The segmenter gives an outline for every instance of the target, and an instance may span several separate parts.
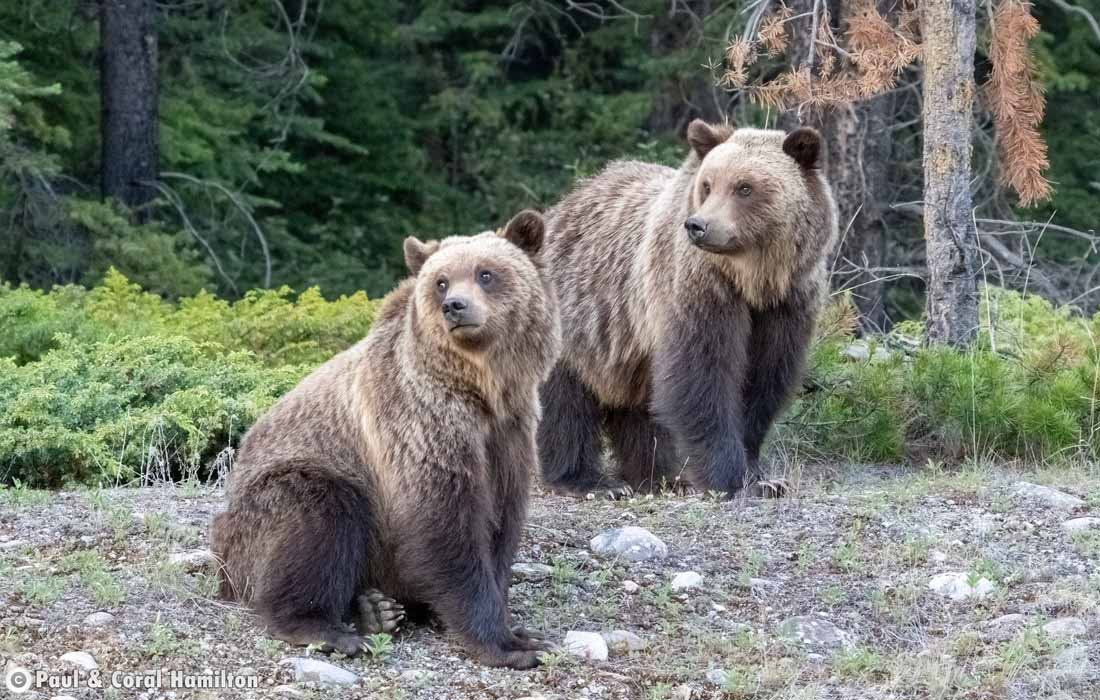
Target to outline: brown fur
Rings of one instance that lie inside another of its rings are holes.
[[[323,365],[278,402],[246,435],[230,482],[228,510],[215,518],[212,535],[214,550],[224,563],[222,593],[254,605],[273,635],[296,644],[316,643],[348,653],[357,653],[363,630],[349,630],[342,623],[355,617],[357,594],[373,588],[407,605],[428,606],[484,663],[524,668],[534,665],[545,644],[521,629],[511,630],[508,603],[510,568],[525,518],[529,471],[537,460],[535,433],[539,415],[538,390],[560,348],[560,329],[555,294],[537,256],[542,241],[543,221],[534,212],[522,212],[502,232],[432,242],[406,241],[406,258],[414,274],[386,298],[372,330],[362,342]],[[452,328],[440,305],[461,296],[480,327]]]
[[[741,487],[772,421],[796,385],[826,279],[825,259],[837,234],[836,207],[818,164],[820,138],[808,128],[791,133],[712,126],[696,120],[689,128],[690,155],[679,169],[632,161],[611,163],[601,174],[581,183],[547,215],[547,257],[563,311],[564,354],[544,390],[544,416],[539,439],[544,475],[550,484],[574,492],[617,485],[599,466],[600,431],[607,430],[623,476],[635,488],[653,487],[661,478],[672,480],[683,470],[697,488],[733,491]],[[705,225],[704,247],[692,242],[684,228],[690,217]]]

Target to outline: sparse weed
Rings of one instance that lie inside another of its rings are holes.
[[[382,633],[378,633],[367,636],[364,640],[363,648],[369,654],[372,659],[384,661],[390,657],[394,650],[393,639],[390,634]]]
[[[48,575],[43,577],[33,577],[23,583],[21,590],[24,597],[32,604],[45,607],[60,599],[67,587],[67,582],[63,577]]]

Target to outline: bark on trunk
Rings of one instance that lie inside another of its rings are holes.
[[[884,303],[884,283],[878,280],[882,275],[872,270],[883,266],[886,238],[884,216],[889,197],[888,163],[892,153],[890,125],[894,111],[893,95],[883,95],[831,112],[825,118],[825,136],[829,144],[828,177],[838,204],[842,237],[836,256],[836,273],[832,282],[836,289],[849,289],[860,314],[861,327],[867,331],[887,331],[888,320]]]
[[[144,220],[149,213],[142,207],[155,197],[156,189],[143,183],[156,181],[159,161],[158,122],[157,36],[155,23],[156,11],[155,0],[100,0],[102,142],[101,185],[104,198],[116,198],[133,209],[138,220]]]
[[[966,346],[975,338],[978,323],[977,302],[977,249],[970,188],[972,108],[974,94],[973,61],[975,46],[975,0],[921,0],[921,28],[923,47],[923,115],[924,226],[929,272],[926,337],[928,343]]]

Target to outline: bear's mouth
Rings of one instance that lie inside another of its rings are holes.
[[[459,321],[461,322],[448,323],[448,329],[451,334],[462,337],[463,336],[469,336],[476,333],[481,328],[481,324],[469,321]]]
[[[705,252],[723,255],[731,255],[742,251],[743,247],[737,242],[731,241],[725,244],[716,244],[705,240],[693,243],[696,247]]]

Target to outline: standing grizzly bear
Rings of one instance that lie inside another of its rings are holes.
[[[543,241],[543,220],[528,210],[511,219],[504,231],[427,243],[407,238],[404,256],[413,275],[385,299],[372,330],[363,341],[324,364],[279,401],[246,435],[228,489],[228,508],[212,523],[213,550],[222,559],[222,595],[252,604],[276,639],[354,655],[360,651],[364,634],[392,628],[404,605],[426,606],[460,637],[474,656],[489,665],[530,668],[548,644],[510,622],[509,601],[510,569],[525,519],[530,471],[537,461],[538,385],[545,379],[560,348],[560,324],[554,290],[537,256]]]
[[[804,127],[791,133],[710,125],[697,119],[687,129],[692,152],[679,169],[638,162],[616,162],[581,184],[547,214],[547,260],[563,310],[563,354],[542,392],[544,416],[538,434],[544,478],[550,486],[575,493],[606,489],[613,497],[635,489],[650,489],[683,473],[694,488],[733,493],[756,474],[760,449],[771,424],[798,382],[826,279],[825,259],[837,235],[837,214],[831,191],[818,166],[822,147],[818,132]],[[600,468],[601,428],[606,434],[620,473],[609,476]]]

